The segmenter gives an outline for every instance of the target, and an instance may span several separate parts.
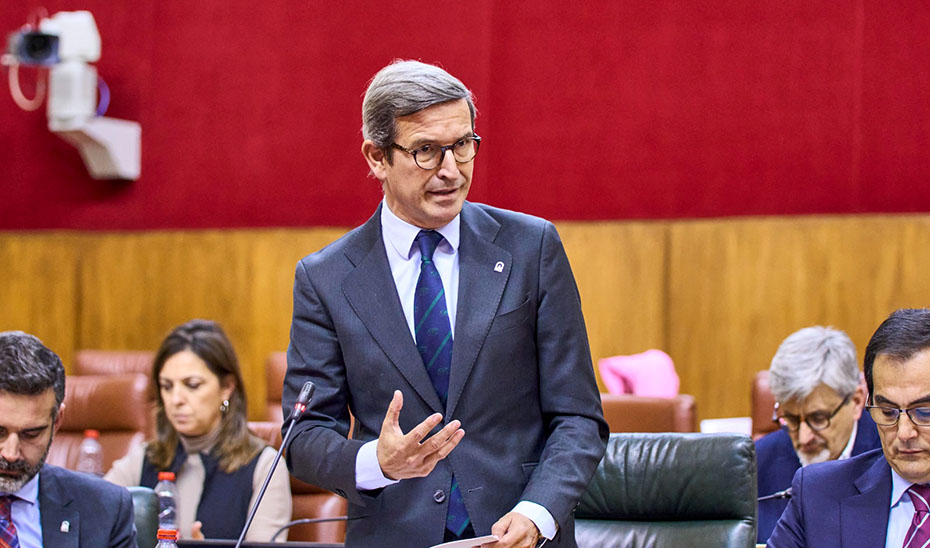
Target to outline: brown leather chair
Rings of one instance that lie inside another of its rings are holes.
[[[80,446],[86,429],[96,429],[99,433],[99,440],[103,448],[104,471],[109,469],[113,461],[125,455],[131,447],[145,440],[150,413],[150,405],[147,399],[148,376],[136,373],[131,374],[70,376],[66,378],[65,407],[61,429],[57,432],[49,451],[47,462],[71,469],[76,467]]]
[[[307,518],[333,518],[347,515],[348,509],[346,500],[327,491],[291,477],[292,505],[292,521]],[[328,543],[344,543],[345,533],[345,521],[297,525],[289,529],[288,541],[304,541]],[[272,421],[250,421],[249,426],[251,431],[277,449],[282,442],[281,423]],[[285,466],[282,462],[279,466]]]
[[[282,395],[283,383],[287,368],[287,363],[286,352],[277,351],[270,354],[266,360],[266,409],[265,420],[279,423],[283,423],[282,408]]]
[[[628,394],[616,394],[600,393],[605,418],[612,433],[627,432],[652,433],[667,432],[696,432],[696,405],[693,396],[682,393],[674,398],[658,398],[637,396]]]
[[[140,373],[147,376],[151,374],[155,353],[151,351],[131,350],[107,350],[85,349],[76,351],[73,364],[74,368],[73,375],[100,375],[111,374]]]
[[[772,416],[775,403],[775,399],[770,390],[768,380],[769,370],[763,370],[756,373],[753,380],[751,395],[752,415],[752,436],[754,440],[780,428],[778,424],[772,420]]]

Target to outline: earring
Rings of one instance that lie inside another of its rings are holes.
[[[220,406],[220,409],[221,413],[225,413],[228,411],[229,405],[229,400],[225,399]]]

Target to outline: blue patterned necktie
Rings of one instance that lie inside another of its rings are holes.
[[[421,266],[415,292],[414,309],[415,335],[417,346],[430,378],[445,410],[449,387],[449,377],[452,355],[453,339],[442,281],[433,261],[433,254],[442,237],[438,232],[424,230],[419,233],[416,239],[421,255]],[[446,528],[457,536],[461,536],[470,522],[457,481],[453,475],[450,493]]]
[[[16,529],[12,521],[12,502],[17,498],[13,495],[0,496],[0,547],[5,548],[19,548],[20,546]]]

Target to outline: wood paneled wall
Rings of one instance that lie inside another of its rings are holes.
[[[848,216],[679,221],[562,223],[558,226],[579,285],[594,359],[661,347],[673,357],[682,382],[682,391],[695,395],[700,418],[748,415],[750,380],[755,371],[765,368],[781,340],[796,329],[815,324],[829,324],[849,332],[861,353],[875,327],[895,308],[930,306],[930,216]],[[310,229],[80,233],[59,232],[0,233],[0,329],[19,329],[37,334],[69,364],[75,350],[83,348],[120,349],[154,349],[171,327],[194,317],[214,318],[224,324],[240,356],[254,418],[261,416],[265,389],[263,361],[270,352],[287,348],[294,265],[303,256],[331,242],[345,231],[341,228]]]

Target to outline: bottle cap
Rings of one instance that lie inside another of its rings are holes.
[[[99,431],[94,429],[88,429],[83,432],[85,433],[84,434],[85,438],[89,438],[98,439],[99,437]]]
[[[158,473],[158,479],[159,481],[164,480],[173,481],[175,480],[175,476],[174,472],[166,471],[162,471]]]
[[[158,529],[156,536],[157,540],[178,540],[178,534],[176,530],[172,529]]]

